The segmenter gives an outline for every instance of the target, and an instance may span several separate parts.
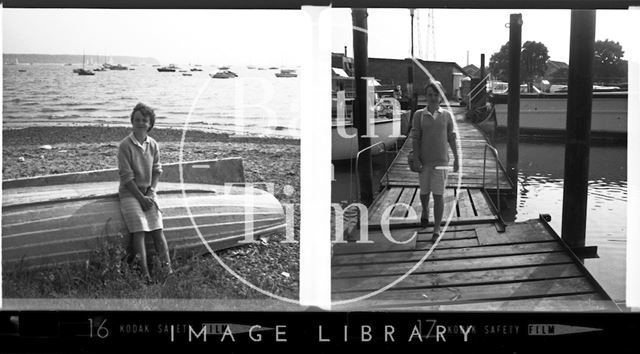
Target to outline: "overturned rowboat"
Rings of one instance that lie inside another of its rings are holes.
[[[2,227],[2,258],[4,267],[20,264],[24,268],[28,268],[86,261],[92,253],[106,241],[119,242],[126,247],[130,238],[120,212],[116,169],[3,181]],[[241,159],[224,159],[183,163],[184,183],[179,183],[179,164],[163,165],[164,173],[158,188],[158,202],[163,213],[164,231],[170,249],[186,249],[205,254],[208,250],[205,243],[213,250],[229,248],[254,240],[257,236],[285,230],[285,219],[282,206],[274,196],[260,189],[245,185]],[[152,241],[148,240],[148,250],[153,250]]]

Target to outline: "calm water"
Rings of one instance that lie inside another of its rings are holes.
[[[626,266],[627,179],[627,146],[591,146],[590,161],[586,241],[586,246],[598,246],[599,259],[585,259],[585,265],[612,298],[617,301],[625,300]],[[536,218],[542,213],[551,215],[552,219],[550,224],[560,236],[562,228],[562,211],[564,164],[564,143],[546,143],[521,142],[519,149],[519,166],[518,191],[515,210],[504,212],[505,219],[519,221]],[[498,139],[496,143],[502,162],[506,164],[506,145],[504,139]]]
[[[625,300],[626,264],[627,171],[626,155],[627,151],[626,146],[592,146],[590,156],[589,186],[586,246],[598,246],[599,259],[585,259],[585,265],[612,298],[619,302]],[[540,144],[521,141],[519,151],[519,175],[518,192],[515,202],[515,209],[502,211],[506,221],[521,221],[538,218],[540,214],[549,214],[552,218],[550,225],[561,235],[562,214],[564,155],[564,144],[545,142]],[[332,202],[338,203],[356,199],[356,180],[348,163],[338,163],[334,165],[336,179],[332,184]],[[378,190],[379,182],[383,175],[385,162],[382,156],[374,158],[374,190]],[[504,140],[497,140],[496,145],[504,165],[506,158],[506,148]],[[389,162],[394,158],[389,155]]]
[[[71,71],[81,66],[43,65],[3,65],[3,123],[5,127],[17,127],[33,125],[80,124],[129,124],[129,113],[137,102],[143,102],[155,108],[158,126],[183,127],[190,109],[194,105],[194,112],[189,121],[190,126],[215,131],[254,135],[281,136],[299,138],[300,91],[298,78],[275,78],[276,70],[252,70],[239,66],[230,68],[240,76],[233,79],[211,79],[208,74],[217,72],[216,67],[202,66],[203,72],[191,72],[193,76],[183,76],[181,72],[161,73],[151,66],[136,66],[134,70],[96,72],[95,76],[79,76]],[[208,84],[197,100],[199,90]],[[22,73],[19,69],[28,70]]]

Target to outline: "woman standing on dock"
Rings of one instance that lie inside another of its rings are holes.
[[[119,194],[121,212],[128,230],[133,236],[133,248],[137,259],[141,264],[147,282],[151,281],[147,261],[145,245],[145,235],[150,234],[154,241],[155,247],[160,257],[164,257],[164,264],[169,274],[173,273],[166,239],[163,232],[163,223],[160,209],[157,203],[156,189],[162,170],[159,160],[159,150],[157,142],[147,134],[155,124],[155,115],[154,110],[142,103],[138,103],[131,112],[132,133],[120,142],[118,150],[118,165],[120,180]]]
[[[426,228],[429,222],[429,197],[432,192],[434,199],[434,223],[432,240],[435,242],[439,236],[441,223],[444,210],[444,203],[443,196],[446,182],[449,159],[447,148],[447,142],[454,154],[454,171],[457,172],[459,168],[459,163],[456,145],[456,135],[454,131],[453,115],[440,107],[441,97],[436,82],[430,82],[425,88],[427,105],[424,109],[416,111],[413,118],[412,131],[414,157],[420,171],[419,181],[420,185],[420,198],[422,206],[421,225]]]

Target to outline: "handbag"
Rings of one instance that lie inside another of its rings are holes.
[[[420,163],[419,160],[418,162],[414,154],[413,150],[409,152],[407,159],[408,164],[411,171],[416,172],[421,172],[420,165],[419,167]],[[411,129],[420,129],[419,127],[415,127]],[[421,118],[422,116],[423,115],[418,116]]]
[[[419,167],[419,161],[415,158],[414,153],[413,151],[410,151],[408,155],[408,164],[411,171],[416,172],[421,172],[421,170]]]

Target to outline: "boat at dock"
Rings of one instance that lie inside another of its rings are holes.
[[[38,177],[3,181],[2,220],[2,261],[5,269],[18,265],[24,269],[87,261],[105,242],[120,242],[125,248],[129,245],[130,237],[120,211],[118,193],[118,173],[116,169]],[[213,251],[241,245],[240,241],[285,229],[285,222],[282,205],[274,196],[261,190],[242,186],[244,179],[241,158],[183,163],[185,184],[180,184],[179,164],[169,164],[164,166],[166,177],[158,186],[158,203],[163,213],[164,231],[170,249],[188,250],[203,254],[208,252],[202,238]],[[239,186],[224,186],[228,182],[233,182]]]
[[[338,119],[338,111],[337,107],[341,104],[335,96],[332,101],[332,161],[355,159],[358,152],[358,147],[357,130],[353,124],[353,108],[354,98],[346,98],[344,101],[344,119]],[[375,137],[370,138],[371,145],[383,142],[388,150],[396,144],[398,139],[408,131],[409,111],[398,111],[400,114],[396,116],[378,108],[385,105],[389,102],[381,98],[374,107],[374,119],[369,125],[369,129]]]
[[[209,76],[212,78],[221,79],[225,79],[238,77],[238,75],[231,71],[227,70],[223,70],[221,71],[216,72],[218,73],[212,74],[210,72]]]
[[[520,95],[520,114],[519,125],[522,133],[563,135],[566,129],[567,107],[567,93],[557,92],[555,93],[524,93]],[[591,130],[595,135],[617,137],[627,135],[628,103],[628,93],[624,91],[593,91]],[[489,100],[495,109],[495,117],[498,129],[507,129],[507,93],[498,94],[494,93],[489,96]]]

